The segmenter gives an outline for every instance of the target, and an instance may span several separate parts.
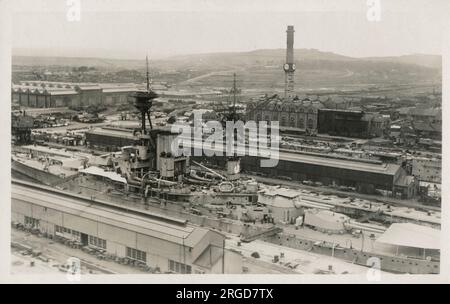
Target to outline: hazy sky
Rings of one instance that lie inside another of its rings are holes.
[[[39,55],[83,56],[118,58],[142,58],[148,52],[153,59],[180,54],[237,51],[245,51],[267,48],[285,48],[286,26],[292,24],[295,28],[295,48],[315,48],[355,57],[398,55],[416,53],[441,54],[443,23],[448,16],[449,0],[379,0],[381,5],[381,22],[371,22],[367,20],[368,0],[286,0],[268,1],[176,0],[141,0],[122,1],[114,0],[81,0],[81,21],[69,22],[66,17],[67,11],[66,0],[35,0],[31,1],[15,0],[14,5],[12,44],[15,49],[14,54]]]

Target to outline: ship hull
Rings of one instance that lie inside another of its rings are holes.
[[[11,169],[12,173],[18,173],[31,179],[37,181],[41,183],[49,186],[53,186],[60,183],[64,181],[65,179],[61,177],[45,171],[34,168],[22,163],[12,159],[11,164]]]

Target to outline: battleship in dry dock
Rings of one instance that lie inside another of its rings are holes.
[[[12,171],[49,186],[56,186],[91,195],[120,196],[126,198],[140,198],[145,201],[150,200],[180,202],[189,202],[199,204],[222,204],[226,203],[241,204],[257,202],[258,184],[251,179],[244,180],[239,177],[239,158],[234,157],[229,159],[226,173],[220,173],[197,162],[190,160],[190,156],[175,156],[172,152],[172,143],[179,134],[173,132],[168,128],[153,128],[150,112],[153,100],[159,96],[150,89],[149,82],[147,77],[147,90],[137,91],[131,95],[135,101],[134,106],[140,111],[141,125],[140,129],[134,132],[135,145],[123,146],[119,151],[97,156],[71,152],[34,145],[29,145],[14,147],[12,153]]]
[[[241,252],[247,249],[249,243],[267,247],[269,243],[342,259],[358,265],[368,266],[369,258],[375,257],[388,262],[382,263],[382,270],[405,273],[439,273],[439,248],[434,241],[437,237],[435,228],[440,228],[440,213],[422,212],[411,208],[406,210],[386,204],[310,192],[279,188],[272,188],[258,183],[252,178],[245,178],[239,175],[240,157],[225,157],[224,169],[214,169],[185,155],[173,155],[172,143],[179,134],[168,128],[154,128],[151,118],[152,103],[159,96],[150,89],[147,71],[147,89],[132,94],[134,105],[140,112],[140,128],[133,133],[132,144],[122,146],[119,151],[94,155],[64,151],[35,145],[18,146],[13,149],[12,169],[35,180],[62,190],[109,203],[149,210],[153,212],[184,219],[198,225],[212,228],[241,236],[234,249]],[[434,235],[431,242],[421,242],[411,239],[398,241],[405,224],[421,224],[407,227],[418,235]],[[233,104],[223,116],[223,121],[239,119],[236,107],[236,81],[234,77],[233,94]],[[385,245],[377,252],[367,246],[374,244],[365,238],[383,240]],[[273,263],[281,263],[276,255]]]

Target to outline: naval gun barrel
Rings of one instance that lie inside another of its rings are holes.
[[[200,167],[205,169],[206,170],[219,177],[222,179],[226,180],[227,178],[213,170],[195,161],[192,160],[190,161],[196,165],[200,166]]]

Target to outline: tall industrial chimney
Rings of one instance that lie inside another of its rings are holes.
[[[292,97],[294,93],[294,73],[295,69],[294,58],[294,50],[293,46],[294,42],[294,28],[291,24],[287,28],[287,41],[286,58],[286,62],[283,67],[285,72],[285,98]]]

